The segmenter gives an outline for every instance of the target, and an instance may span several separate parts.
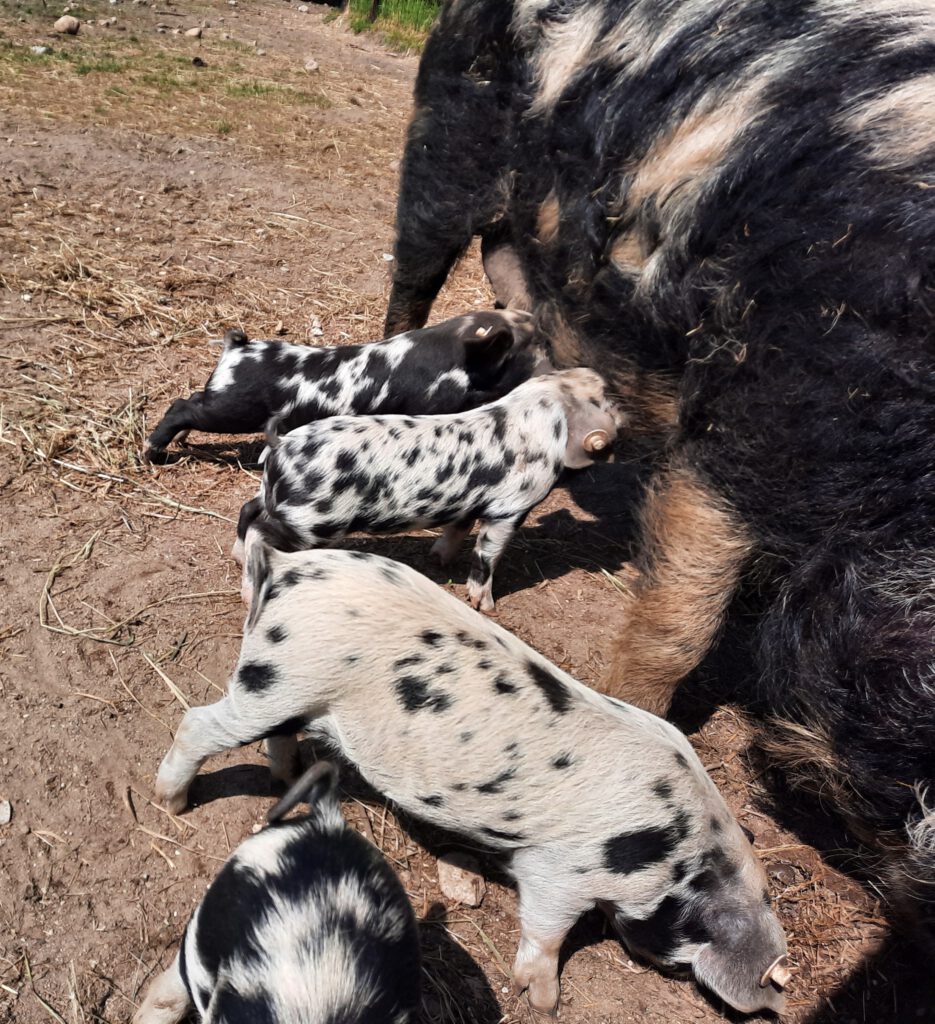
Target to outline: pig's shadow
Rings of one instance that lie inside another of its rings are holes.
[[[616,571],[631,558],[636,540],[635,509],[644,491],[646,470],[638,463],[619,460],[563,473],[554,493],[567,493],[588,518],[579,520],[568,508],[559,508],[542,516],[534,525],[526,524],[514,535],[503,556],[494,578],[494,598],[522,591],[547,580],[559,579],[575,569]],[[439,583],[465,581],[470,568],[472,547],[476,540],[476,529],[451,565],[442,568],[430,554],[432,539],[424,535],[353,535],[340,542],[339,548],[369,551],[405,562]],[[172,446],[158,462],[166,466],[184,459],[217,462],[260,472],[258,459],[265,445],[262,440]]]
[[[544,581],[560,579],[576,569],[616,572],[632,557],[637,535],[635,506],[643,491],[642,473],[635,464],[613,463],[564,474],[557,487],[557,492],[566,491],[589,518],[580,520],[567,508],[559,508],[542,516],[532,525],[528,522],[515,533],[504,553],[494,576],[493,590],[495,599],[531,588]],[[427,536],[401,535],[381,536],[355,535],[344,540],[340,547],[358,549],[390,557],[412,566],[437,583],[464,583],[470,570],[472,549],[477,537],[476,531],[465,541],[455,560],[449,566],[441,567],[429,551],[434,540]]]

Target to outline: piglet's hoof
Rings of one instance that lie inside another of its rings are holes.
[[[496,615],[496,605],[492,598],[485,596],[468,594],[468,598],[469,602],[473,608],[491,616]]]
[[[188,796],[187,792],[177,793],[172,793],[157,784],[154,795],[155,802],[160,806],[170,813],[176,815],[180,814],[186,810],[188,806]]]
[[[526,993],[529,1006],[537,1014],[555,1019],[558,1015],[560,1006],[559,995],[559,987],[557,981],[540,982],[535,979],[531,980],[527,986],[514,979],[512,985],[514,994],[518,997]]]
[[[165,465],[169,460],[169,454],[166,449],[146,446],[142,451],[141,456],[143,464],[160,465]]]

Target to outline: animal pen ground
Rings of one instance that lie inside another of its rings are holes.
[[[41,4],[0,3],[0,175],[0,479],[6,509],[0,528],[0,708],[0,798],[12,804],[12,820],[0,826],[0,1022],[127,1021],[152,975],[170,960],[188,914],[227,855],[263,818],[272,794],[262,756],[255,746],[213,762],[195,785],[193,810],[176,819],[150,802],[154,774],[185,706],[216,700],[236,659],[243,617],[237,568],[229,556],[238,508],[256,491],[258,444],[196,435],[166,467],[141,465],[141,444],[171,400],[203,385],[218,353],[206,343],[234,325],[257,337],[335,344],[379,338],[386,303],[397,177],[417,59],[388,52],[372,37],[354,35],[326,8],[278,2],[130,5],[87,1],[72,12],[87,23],[75,37],[50,36],[55,13]],[[680,722],[764,861],[796,971],[788,1019],[797,1022],[905,1022],[935,1019],[869,888],[846,874],[849,840],[774,781],[751,745],[752,730],[741,714],[688,697],[680,703]],[[578,474],[537,509],[508,551],[498,576],[499,622],[586,683],[597,682],[621,613],[631,527],[618,496],[636,481],[626,461]],[[398,825],[394,815],[345,770],[345,814],[397,868],[422,922],[426,1022],[493,1024],[535,1017],[507,986],[517,935],[515,894],[492,860],[484,860],[488,892],[476,910],[446,900],[438,888],[435,856],[453,840]],[[595,914],[578,924],[564,953],[562,1020],[573,1023],[719,1021],[725,1018],[689,981],[667,978],[629,957]],[[444,574],[427,558],[431,537],[423,533],[360,542],[362,547],[406,561],[463,597],[466,557]],[[468,257],[434,313],[440,318],[491,304],[476,258]],[[176,33],[205,23],[200,40]]]

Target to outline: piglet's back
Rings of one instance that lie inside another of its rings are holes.
[[[271,686],[314,687],[314,703],[333,712],[316,727],[327,733],[330,722],[339,722],[340,744],[375,786],[404,805],[418,799],[433,820],[445,825],[446,809],[461,819],[447,824],[477,830],[507,845],[522,845],[546,822],[550,833],[572,836],[604,813],[594,795],[595,782],[612,787],[615,800],[626,801],[627,793],[642,794],[657,778],[699,800],[722,804],[686,739],[674,727],[648,713],[592,691],[493,622],[482,617],[412,569],[379,556],[329,549],[291,554],[268,551],[270,571],[257,592],[255,624],[247,632],[231,692],[234,701],[254,676],[273,680]],[[506,804],[522,801],[522,822],[506,807],[500,835],[489,835],[490,797]]]

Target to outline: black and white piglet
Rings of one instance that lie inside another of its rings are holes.
[[[420,954],[415,917],[399,880],[375,848],[345,824],[336,795],[336,769],[325,761],[312,766],[269,814],[270,826],[242,843],[224,865],[189,922],[174,962],[150,987],[133,1024],[176,1024],[193,1005],[204,1020],[217,1024],[307,1024],[314,1021],[341,1021],[350,1024],[407,1024],[414,1021],[420,998]],[[311,805],[307,816],[281,820],[303,798]]]
[[[467,586],[471,604],[488,612],[494,609],[492,586],[494,570],[508,542],[530,510],[548,495],[565,467],[583,468],[609,449],[623,415],[606,396],[603,379],[592,370],[582,368],[543,374],[521,384],[501,399],[475,409],[446,416],[336,417],[309,424],[280,437],[273,427],[268,434],[269,446],[260,494],[242,508],[234,555],[240,562],[249,529],[253,529],[281,551],[326,546],[353,532],[393,532],[415,527],[447,526],[433,549],[445,565],[452,560],[477,519],[481,524]],[[244,595],[249,602],[249,579],[245,572]]]
[[[173,813],[185,808],[189,787],[205,758],[266,736],[275,775],[289,778],[297,755],[296,729],[326,739],[357,767],[370,784],[407,813],[505,854],[519,890],[521,938],[514,966],[514,981],[537,1009],[553,1010],[559,999],[558,964],[562,940],[581,914],[598,904],[609,913],[627,945],[665,967],[693,969],[696,978],[738,1010],[781,1009],[787,976],[785,936],[769,905],[765,875],[747,840],[683,734],[652,714],[593,692],[504,630],[410,568],[376,555],[337,550],[282,553],[257,542],[248,552],[255,586],[239,661],[223,700],[187,711],[157,775],[156,796]]]
[[[544,347],[537,342],[531,315],[517,311],[507,310],[466,314],[431,327],[407,332],[385,341],[353,346],[319,347],[250,339],[239,329],[226,332],[224,350],[203,391],[175,400],[146,442],[147,457],[156,458],[173,439],[193,429],[217,433],[251,433],[261,431],[272,416],[285,416],[290,428],[331,415],[350,414],[455,412],[499,396],[532,375],[537,366],[547,365]]]

